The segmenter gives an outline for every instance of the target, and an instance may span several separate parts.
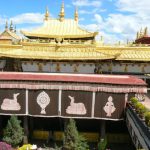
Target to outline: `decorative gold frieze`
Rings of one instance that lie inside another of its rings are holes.
[[[37,63],[38,67],[38,71],[41,71],[39,72],[43,71],[43,64],[39,62]]]
[[[75,74],[76,73],[78,72],[78,65],[75,64],[73,68]]]
[[[126,64],[124,70],[124,72],[128,72],[128,64]]]
[[[55,72],[60,72],[61,68],[59,63],[57,63],[56,66],[55,70],[57,71]]]
[[[141,68],[142,73],[145,73],[145,65],[142,65]]]
[[[111,72],[112,70],[112,63],[109,63],[108,66],[108,71]]]

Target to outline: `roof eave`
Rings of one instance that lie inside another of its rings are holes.
[[[83,35],[85,34],[81,35],[83,34],[79,35],[51,35],[41,34],[33,33],[22,31],[21,32],[22,34],[27,37],[31,37],[44,38],[61,38],[59,37],[64,38],[84,38],[93,37],[93,38],[99,33],[97,32],[87,34]]]

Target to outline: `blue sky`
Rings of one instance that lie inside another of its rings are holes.
[[[90,0],[64,0],[65,6],[65,10],[66,18],[73,18],[74,12],[75,7],[78,7],[79,15],[79,25],[82,27],[87,29],[91,31],[99,31],[99,36],[104,36],[105,42],[108,43],[114,43],[120,41],[124,42],[128,39],[131,40],[135,40],[136,32],[140,30],[140,28],[150,27],[150,22],[149,24],[150,16],[150,1],[148,0]],[[23,29],[29,30],[42,24],[46,6],[49,8],[50,14],[52,18],[57,18],[59,13],[62,0],[6,0],[4,1],[0,0],[0,31],[3,31],[6,20],[10,21],[11,19],[16,25],[18,30]]]

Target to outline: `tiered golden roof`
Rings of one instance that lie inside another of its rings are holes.
[[[9,46],[4,46],[0,48],[0,57],[11,57],[15,58],[34,59],[38,59],[49,60],[47,59],[56,60],[98,60],[113,59],[113,56],[108,55],[97,51],[96,50],[94,46],[81,46],[83,45],[76,46],[66,45],[59,47],[56,51],[56,47],[48,44],[49,45],[43,44],[39,44],[41,45],[30,45],[18,46],[10,48]]]
[[[101,47],[97,48],[97,52],[98,51],[104,54],[114,56],[114,60],[135,61],[150,61],[150,47],[143,47],[137,46],[133,47],[127,46],[121,47],[115,46],[117,47],[111,46],[109,47]]]
[[[28,37],[32,37],[49,38],[79,38],[90,37],[94,37],[98,34],[97,32],[91,33],[93,32],[89,32],[78,27],[78,22],[72,19],[66,19],[63,21],[58,20],[60,19],[50,19],[46,21],[45,21],[42,27],[40,27],[30,32],[24,31],[22,31],[23,34]]]
[[[81,29],[78,25],[78,13],[76,8],[74,19],[66,19],[65,17],[64,4],[62,4],[61,11],[59,17],[61,18],[55,19],[49,18],[49,12],[47,8],[46,10],[45,17],[43,26],[30,32],[22,31],[23,34],[28,37],[36,38],[32,40],[29,39],[20,41],[19,45],[15,45],[11,43],[7,44],[0,44],[0,57],[7,57],[27,59],[32,59],[53,60],[116,60],[121,61],[119,60],[126,61],[150,61],[150,47],[146,46],[141,48],[141,45],[107,46],[103,45],[103,40],[102,36],[100,42],[96,44],[94,39],[98,32],[91,32]],[[7,38],[11,36],[16,39],[20,39],[15,32],[11,32],[8,28],[8,24],[6,22],[6,27],[4,32],[2,33],[1,37],[7,36]],[[78,39],[76,42],[68,41],[72,38],[73,39]],[[147,28],[144,29],[144,35],[147,35]],[[63,39],[63,42],[58,42],[57,39]],[[143,32],[137,34],[137,38],[141,33],[143,36]],[[86,38],[90,36],[92,38]],[[84,40],[81,39],[84,38]]]
[[[103,46],[99,47],[88,45],[79,45],[81,44],[75,45],[74,44],[64,45],[58,46],[46,43],[37,43],[31,44],[29,41],[29,44],[22,43],[22,45],[0,45],[0,57],[23,58],[21,59],[32,59],[53,60],[108,60],[129,61],[142,61],[146,62],[150,61],[150,47],[135,47],[123,46],[125,47]]]
[[[26,31],[21,31],[25,36],[31,38],[29,37],[46,38],[82,38],[91,37],[95,38],[95,36],[99,33],[97,32],[91,32],[84,30],[86,29],[81,29],[78,24],[78,14],[77,7],[75,10],[74,19],[66,19],[65,16],[64,4],[63,2],[61,8],[60,12],[59,17],[58,19],[53,19],[49,17],[49,13],[48,8],[46,8],[45,17],[44,21],[43,26],[40,27],[36,29],[31,31],[32,32]]]
[[[10,28],[8,30],[8,22],[6,21],[5,29],[4,32],[3,31],[0,35],[0,39],[10,39],[14,40],[12,39],[16,40],[20,40],[21,38],[17,35],[15,30],[17,30],[13,28],[13,24],[11,20]]]

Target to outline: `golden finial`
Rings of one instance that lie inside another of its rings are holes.
[[[139,32],[137,32],[136,40],[137,39],[139,38]]]
[[[10,27],[9,30],[12,31],[13,31],[13,23],[11,19]]]
[[[148,36],[148,29],[147,26],[144,30],[144,36]]]
[[[78,9],[77,8],[75,9],[74,20],[78,22]]]
[[[49,18],[49,12],[48,7],[46,7],[45,18],[44,20],[48,20]]]
[[[62,1],[61,12],[60,10],[59,18],[60,16],[60,21],[63,21],[64,19],[65,14],[64,7],[64,1]]]
[[[14,31],[16,34],[16,26],[15,24]]]
[[[104,37],[102,35],[100,38],[100,41],[104,41]]]
[[[143,37],[143,33],[142,28],[140,29],[139,38]]]
[[[5,30],[8,30],[8,21],[6,21],[5,28]]]
[[[127,38],[127,45],[129,45],[129,40]]]

